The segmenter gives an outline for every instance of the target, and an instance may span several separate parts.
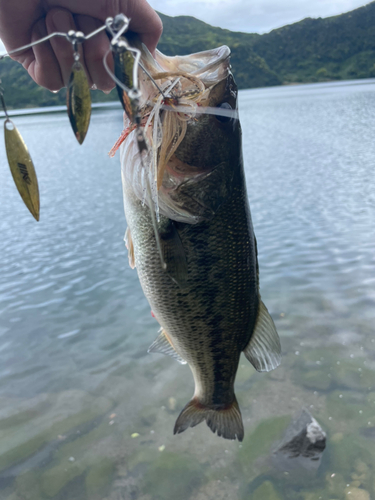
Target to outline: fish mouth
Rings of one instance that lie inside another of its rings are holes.
[[[141,112],[145,124],[144,129],[155,158],[157,158],[156,177],[156,192],[160,189],[168,162],[178,149],[187,132],[188,125],[202,120],[198,112],[210,106],[211,91],[221,82],[226,81],[231,74],[230,67],[230,50],[226,45],[210,50],[190,55],[169,57],[157,51],[155,59],[151,56],[146,47],[142,46],[142,62],[146,73],[140,78],[142,94],[144,100]],[[158,136],[163,138],[158,140]]]
[[[227,78],[230,72],[230,56],[231,52],[228,46],[224,46],[201,52],[183,56],[166,56],[156,49],[155,59],[143,43],[141,46],[141,60],[142,68],[139,72],[139,79],[142,96],[140,103],[141,108],[146,108],[148,103],[155,100],[160,94],[160,88],[164,93],[173,79],[190,77],[192,82],[199,83],[200,90],[208,89],[223,80]],[[182,85],[190,90],[186,80]]]
[[[141,49],[141,60],[142,66],[139,70],[139,81],[142,96],[140,102],[141,125],[149,148],[144,154],[136,152],[136,146],[130,144],[134,139],[135,131],[133,125],[133,133],[129,134],[123,145],[123,169],[124,179],[131,185],[136,197],[160,214],[181,221],[195,223],[213,216],[227,191],[227,185],[223,192],[218,192],[211,182],[219,173],[223,176],[217,155],[202,167],[201,162],[187,154],[183,154],[177,166],[181,168],[171,172],[169,161],[176,162],[180,146],[186,135],[196,137],[201,128],[210,127],[210,121],[204,117],[204,110],[210,107],[215,111],[217,97],[228,86],[224,83],[231,79],[230,49],[225,46],[194,54],[183,56],[168,57],[157,51],[154,59],[147,48],[143,45]],[[212,199],[207,203],[205,197],[193,193],[193,188],[198,188],[201,180],[211,186],[219,203]],[[165,177],[174,178],[175,186],[170,190],[165,184]],[[189,148],[185,141],[183,151]],[[189,209],[189,200],[193,207]]]
[[[185,56],[168,57],[157,50],[155,60],[162,70],[168,72],[173,72],[178,68],[179,71],[192,75],[200,79],[207,89],[227,77],[230,70],[230,56],[231,52],[228,46],[222,46],[217,48]]]

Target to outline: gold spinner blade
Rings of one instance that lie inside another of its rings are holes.
[[[114,65],[114,73],[118,80],[122,83],[130,90],[134,88],[134,77],[133,79],[135,61],[134,57],[129,50],[120,45],[118,48],[113,51]],[[130,99],[128,93],[116,83],[117,92],[121,103],[126,114],[133,124],[135,122],[135,118],[138,109],[135,101]]]
[[[90,122],[91,112],[91,99],[90,90],[84,68],[77,60],[73,65],[71,74],[67,90],[67,106],[68,114],[73,131],[79,143],[82,144],[86,136]]]
[[[6,150],[9,166],[16,186],[25,204],[35,219],[39,221],[40,202],[39,197],[39,191],[37,178],[34,166],[27,147],[14,123],[8,117],[4,124],[4,130]]]

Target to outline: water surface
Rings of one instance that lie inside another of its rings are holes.
[[[299,500],[363,498],[375,498],[374,470],[375,464],[375,175],[375,86],[372,80],[355,84],[327,84],[240,91],[240,111],[248,192],[258,245],[262,297],[274,318],[283,343],[283,365],[275,372],[259,375],[243,357],[235,386],[247,433],[243,445],[218,438],[203,424],[178,436],[172,436],[174,421],[194,390],[189,368],[163,356],[146,354],[159,328],[143,295],[135,272],[129,268],[123,237],[125,231],[119,161],[106,156],[122,129],[121,109],[95,110],[85,144],[79,148],[64,114],[20,116],[14,119],[28,146],[38,173],[41,196],[41,221],[36,224],[17,194],[1,148],[0,228],[0,498],[7,500],[147,500],[294,499]],[[302,408],[308,408],[327,433],[327,447],[317,476],[299,477],[277,469],[269,456],[290,421]]]

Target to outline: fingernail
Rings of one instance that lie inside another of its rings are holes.
[[[72,29],[73,23],[71,14],[64,10],[56,10],[56,11],[52,13],[52,21],[57,31],[67,32]]]

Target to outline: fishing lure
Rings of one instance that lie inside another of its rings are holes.
[[[39,221],[40,203],[38,182],[34,166],[28,149],[21,135],[8,114],[3,94],[3,89],[0,87],[0,97],[2,105],[6,118],[4,125],[4,134],[7,157],[10,170],[18,191],[26,206],[37,221]]]
[[[83,67],[80,61],[80,55],[78,51],[78,44],[83,42],[85,38],[84,34],[80,32],[70,31],[68,35],[73,46],[74,54],[73,53],[74,61],[67,89],[67,109],[70,122],[75,136],[81,146],[87,134],[91,116],[91,98],[89,84]]]
[[[15,49],[6,54],[0,56],[0,60],[14,53],[25,50],[42,43],[56,36],[66,38],[73,46],[73,55],[74,61],[69,81],[67,87],[67,109],[70,122],[75,136],[81,145],[84,140],[88,130],[91,114],[91,99],[90,90],[84,68],[80,61],[80,55],[78,51],[78,45],[100,33],[116,21],[112,18],[108,18],[105,24],[87,35],[72,30],[67,33],[56,32],[24,46]],[[5,144],[8,162],[15,184],[25,204],[37,222],[40,216],[40,205],[38,181],[33,163],[27,147],[21,135],[8,114],[4,98],[4,89],[0,86],[0,99],[5,115],[4,130]]]
[[[137,66],[136,61],[137,53],[133,53],[130,49],[126,41],[123,37],[120,41],[112,45],[113,49],[112,49],[114,61],[114,71],[116,78],[122,82],[124,86],[128,88],[128,91],[126,91],[116,83],[117,92],[121,103],[127,116],[128,116],[132,123],[134,123],[138,110],[138,93],[134,90],[137,85]],[[134,93],[136,98],[132,97]]]
[[[84,68],[80,61],[78,46],[104,30],[112,37],[110,47],[103,59],[105,69],[116,85],[120,101],[130,122],[123,134],[110,153],[111,157],[130,132],[135,131],[143,171],[149,170],[149,177],[143,197],[152,199],[155,209],[156,220],[159,220],[158,192],[166,165],[185,135],[187,120],[194,119],[196,112],[223,115],[227,110],[216,110],[203,105],[205,91],[196,77],[183,72],[151,74],[141,62],[141,52],[132,34],[124,35],[128,29],[130,21],[125,15],[120,14],[112,18],[108,18],[103,26],[86,35],[79,31],[59,32],[54,33],[0,56],[0,60],[7,56],[45,42],[56,36],[65,38],[72,44],[74,60],[67,88],[67,111],[74,134],[79,144],[83,143],[87,134],[91,116],[91,98],[89,85]],[[0,87],[0,95],[5,115],[5,142],[9,166],[17,188],[26,205],[36,220],[39,220],[40,201],[36,172],[28,150],[19,132],[8,115],[4,100],[3,91]],[[155,87],[157,94],[153,102],[148,103],[148,114],[141,113],[140,107],[141,91],[139,87],[138,76],[139,68],[144,72]],[[107,59],[111,52],[114,60],[114,74],[110,68]],[[168,113],[165,121],[162,125],[161,110],[176,112]],[[176,75],[176,79],[171,85],[167,79]],[[145,169],[145,163],[152,167]],[[182,88],[176,93],[177,86]],[[151,136],[147,130],[152,129]],[[172,118],[174,113],[178,117]]]

